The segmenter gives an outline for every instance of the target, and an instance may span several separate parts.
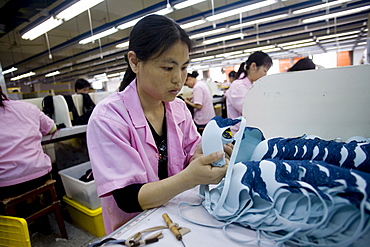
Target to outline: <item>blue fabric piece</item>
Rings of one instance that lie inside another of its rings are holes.
[[[229,126],[233,126],[241,121],[240,119],[236,119],[226,118],[225,119],[220,116],[216,116],[210,120],[215,120],[217,124],[220,128],[223,128]]]
[[[347,157],[343,164],[342,163],[342,167],[350,169],[355,168],[354,165],[354,160],[356,156],[355,149],[358,145],[357,142],[353,141],[349,142],[351,143],[347,143],[344,145],[348,153]]]
[[[361,148],[367,155],[366,154],[366,159],[358,166],[358,170],[359,170],[363,171],[368,172],[370,173],[370,164],[369,166],[370,160],[370,144],[365,144],[360,146]]]

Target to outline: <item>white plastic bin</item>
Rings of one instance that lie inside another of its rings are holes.
[[[62,170],[58,172],[61,177],[66,193],[67,197],[91,209],[96,209],[101,206],[101,201],[97,194],[96,188],[95,181],[85,182],[79,180],[79,178],[85,174],[87,170],[91,168],[90,162],[87,162]]]

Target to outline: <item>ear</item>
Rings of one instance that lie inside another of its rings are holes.
[[[251,69],[249,70],[256,71],[258,68],[255,62],[252,62],[249,68]]]
[[[128,60],[131,68],[134,73],[137,73],[138,69],[138,67],[139,59],[137,57],[135,52],[133,51],[129,51],[127,55]]]

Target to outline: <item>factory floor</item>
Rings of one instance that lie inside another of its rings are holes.
[[[68,236],[68,240],[61,238],[60,232],[53,212],[48,215],[51,228],[51,234],[44,235],[40,233],[32,225],[29,225],[29,230],[31,241],[32,247],[83,247],[87,247],[91,243],[99,240],[99,238],[82,228],[72,223],[67,209],[62,209],[65,224]]]

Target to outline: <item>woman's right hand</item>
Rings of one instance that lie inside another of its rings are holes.
[[[188,186],[194,187],[201,184],[216,184],[220,182],[224,176],[225,176],[229,161],[230,160],[226,159],[226,163],[223,167],[212,166],[211,163],[218,160],[223,157],[225,151],[220,151],[218,152],[212,153],[208,155],[204,155],[199,157],[195,159],[181,172],[184,177],[185,181],[190,185]]]

